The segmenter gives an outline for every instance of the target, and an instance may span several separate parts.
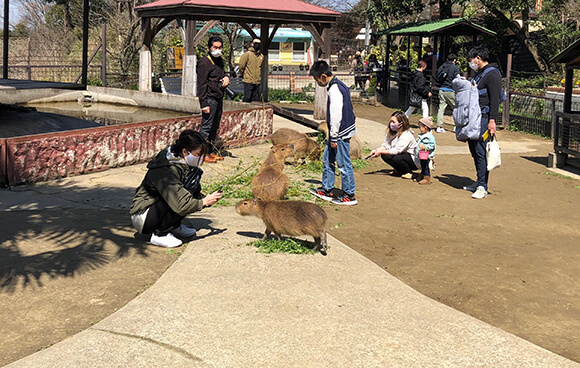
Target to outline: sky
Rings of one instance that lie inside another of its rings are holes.
[[[20,1],[14,0],[10,0],[10,19],[9,19],[11,27],[19,22],[20,16],[19,11],[21,6]],[[3,29],[4,25],[4,0],[0,0],[1,4],[0,11],[0,28]]]

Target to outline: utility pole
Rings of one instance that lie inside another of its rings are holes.
[[[370,24],[369,17],[370,1],[372,0],[368,0],[367,3],[366,23],[365,26],[365,40],[364,44],[365,46],[365,50],[369,51],[368,50],[368,49],[370,42]]]

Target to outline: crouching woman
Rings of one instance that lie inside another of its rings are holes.
[[[209,151],[208,143],[199,133],[192,130],[184,130],[175,143],[162,151],[147,165],[148,170],[141,184],[137,189],[130,209],[131,219],[134,227],[140,234],[152,234],[150,242],[155,245],[170,248],[180,246],[183,242],[174,236],[183,237],[195,236],[196,230],[188,227],[181,223],[185,216],[200,210],[204,207],[214,205],[221,197],[221,192],[215,192],[205,197],[201,194],[200,178],[203,172],[199,167],[204,162],[204,157]]]
[[[380,157],[388,164],[392,166],[394,170],[393,175],[401,176],[406,179],[412,179],[412,171],[417,170],[421,164],[415,154],[415,150],[417,143],[411,129],[409,121],[404,112],[400,111],[395,111],[391,116],[384,143],[371,152],[371,157]]]

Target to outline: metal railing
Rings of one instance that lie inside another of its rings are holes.
[[[580,115],[576,114],[571,114],[560,112],[556,112],[554,122],[554,148],[555,152],[559,152],[578,157],[580,157]]]

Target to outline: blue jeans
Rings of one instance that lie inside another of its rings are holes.
[[[323,154],[323,164],[322,185],[324,189],[329,190],[334,189],[335,177],[335,166],[338,167],[341,174],[342,190],[349,195],[354,195],[355,189],[355,183],[353,169],[350,158],[350,140],[337,140],[337,149],[331,148],[329,139]]]
[[[486,116],[482,116],[481,121],[481,125],[480,138],[477,140],[468,140],[468,145],[475,164],[477,176],[477,186],[483,186],[487,192],[488,189],[489,171],[487,171],[487,167],[486,146],[487,141],[484,141],[482,137],[483,133],[487,130],[489,119],[490,118]]]

